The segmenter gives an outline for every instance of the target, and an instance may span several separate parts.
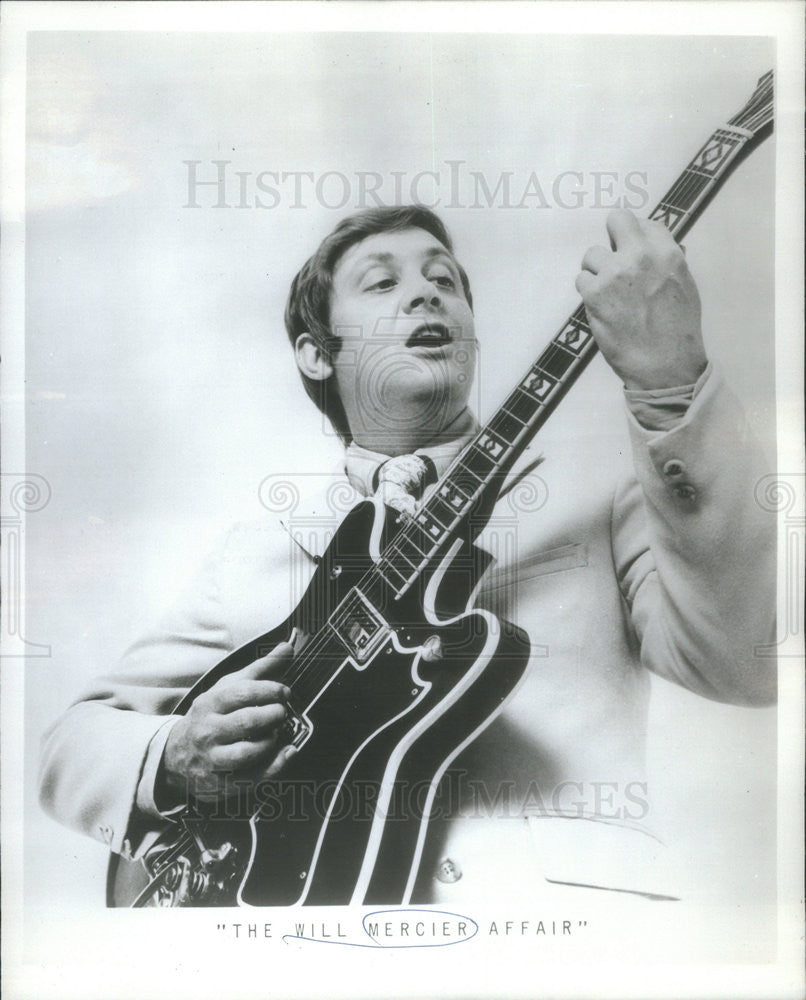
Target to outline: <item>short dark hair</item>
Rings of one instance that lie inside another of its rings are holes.
[[[330,302],[333,274],[340,259],[350,247],[375,234],[418,228],[428,232],[453,253],[452,241],[443,223],[436,214],[422,205],[371,208],[348,216],[324,239],[315,253],[303,266],[292,281],[285,312],[285,326],[293,346],[300,335],[307,332],[329,358],[337,351],[341,341],[330,330]],[[343,441],[349,444],[351,436],[345,412],[337,393],[333,377],[320,381],[314,380],[300,373],[307,394],[328,418]],[[466,272],[456,261],[466,299],[472,309],[472,296]]]

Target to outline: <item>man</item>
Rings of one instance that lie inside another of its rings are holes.
[[[649,669],[707,697],[742,704],[768,704],[776,692],[772,667],[752,652],[773,635],[774,525],[753,501],[753,488],[764,470],[740,411],[704,352],[698,294],[682,253],[662,226],[616,210],[607,221],[611,245],[587,251],[577,281],[597,344],[625,387],[632,468],[621,475],[599,432],[548,458],[541,473],[551,486],[545,501],[519,504],[511,545],[501,546],[501,501],[482,537],[502,554],[497,572],[484,579],[477,601],[516,620],[530,635],[533,653],[524,681],[502,714],[455,762],[462,783],[454,807],[431,824],[414,899],[440,901],[485,895],[534,898],[556,883],[669,899],[656,842],[650,835],[644,761]],[[294,652],[288,642],[215,684],[178,717],[171,710],[195,681],[227,654],[286,618],[295,604],[289,573],[310,579],[322,546],[273,519],[235,529],[161,627],[129,650],[118,672],[101,679],[52,728],[44,740],[42,802],[59,819],[105,841],[123,856],[139,857],[189,797],[216,803],[240,784],[283,775],[295,753],[281,733],[289,689],[279,682]],[[354,500],[374,493],[403,512],[412,512],[429,470],[440,476],[479,427],[468,405],[477,351],[470,286],[440,219],[424,208],[371,209],[341,222],[292,284],[285,320],[305,387],[347,444],[345,471]],[[509,483],[527,482],[534,460]]]

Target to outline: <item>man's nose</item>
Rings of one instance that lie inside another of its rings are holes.
[[[405,291],[403,307],[406,313],[410,313],[421,307],[438,307],[441,303],[441,298],[438,287],[424,278],[418,281],[413,281]]]

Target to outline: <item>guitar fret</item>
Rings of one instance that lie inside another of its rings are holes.
[[[496,466],[496,461],[485,451],[478,447],[475,441],[470,444],[469,450],[466,456],[463,460],[463,466],[470,471],[479,477],[482,482],[486,481],[489,474]]]
[[[432,541],[437,540],[441,540],[445,533],[445,527],[426,509],[422,509],[415,517],[416,522],[422,526]]]
[[[448,530],[450,522],[444,523],[440,517],[438,517],[430,503],[423,508],[422,507],[421,513],[426,514],[433,521],[434,521],[441,531],[444,532]]]
[[[660,221],[673,233],[680,228],[692,210],[702,199],[709,188],[716,182],[746,138],[726,129],[717,129],[700,149],[677,181],[649,215],[650,219]]]
[[[450,489],[458,494],[444,497],[452,508],[464,511],[475,499],[482,488],[482,482],[472,473],[464,469],[464,466],[460,464],[451,471],[449,479],[446,484]],[[460,507],[460,497],[465,497],[466,503],[462,502]]]
[[[471,495],[475,495],[480,487],[484,485],[484,479],[480,477],[471,469],[466,464],[466,454],[458,463],[458,470],[461,477],[456,476],[452,477],[460,482],[467,482],[468,488],[472,490]],[[463,485],[462,489],[466,492],[468,492]]]
[[[685,172],[687,181],[691,182],[700,181],[705,181],[706,185],[711,176],[708,172],[693,164],[687,168]]]
[[[410,569],[417,569],[419,561],[413,562],[408,557],[405,552],[403,552],[399,546],[399,540],[396,540],[390,544],[389,549],[401,557]],[[393,562],[392,564],[396,570],[397,568]]]
[[[534,397],[519,386],[508,399],[506,405],[507,412],[509,413],[526,426],[538,410],[538,406]]]
[[[461,470],[469,475],[481,485],[485,481],[477,475],[466,463],[465,458],[463,458],[459,463]]]
[[[578,357],[591,345],[593,338],[588,324],[584,306],[580,306],[575,312],[560,332],[554,339],[554,343],[573,353]]]
[[[477,447],[484,451],[497,461],[514,443],[503,438],[498,434],[488,425],[480,434],[477,440]]]
[[[451,528],[456,518],[456,512],[447,505],[437,496],[432,496],[427,503],[427,510],[443,525],[447,531]]]
[[[690,207],[699,197],[711,181],[711,175],[696,168],[687,168],[682,177],[665,195],[659,204],[675,211],[688,211]]]
[[[668,200],[663,200],[657,205],[655,212],[659,209],[663,210],[661,214],[682,215],[687,213],[688,209],[683,206],[679,206],[672,203]]]
[[[538,359],[537,366],[543,372],[559,382],[563,379],[576,360],[576,355],[566,349],[561,345],[553,343],[547,351]]]
[[[409,535],[407,526],[406,532],[400,536],[400,540],[405,540],[417,553],[420,558],[417,565],[422,565],[422,560],[429,558],[429,553],[421,549]]]
[[[419,565],[425,553],[417,546],[413,539],[409,538],[405,531],[396,537],[395,542],[398,546],[403,546],[401,550],[406,558],[415,565]]]
[[[451,477],[437,491],[439,496],[457,513],[463,510],[465,506],[469,503],[471,499]]]
[[[398,594],[400,585],[389,579],[386,575],[384,571],[390,571],[400,578],[401,583],[406,584],[408,577],[403,574],[385,557],[384,560],[375,567],[377,571],[391,588]]]
[[[554,380],[550,378],[539,369],[530,371],[519,388],[522,392],[526,393],[541,405],[548,399],[557,384]]]
[[[525,422],[516,416],[511,411],[505,403],[500,409],[514,420],[521,424],[522,426],[526,426]]]
[[[487,425],[487,429],[492,431],[508,441],[513,442],[520,436],[523,430],[523,423],[509,413],[502,407]]]
[[[659,221],[663,223],[669,230],[673,232],[688,213],[682,209],[677,209],[660,203],[652,212],[649,216],[649,220]]]
[[[429,557],[433,551],[433,545],[434,539],[432,535],[428,534],[416,519],[411,519],[407,524],[405,530],[409,541],[421,552],[424,557]],[[414,532],[418,533],[421,542],[415,542],[410,536]]]
[[[379,564],[375,566],[375,571],[381,579],[386,587],[392,591],[396,596],[400,594],[402,590],[402,587],[400,583],[395,583],[383,570]]]

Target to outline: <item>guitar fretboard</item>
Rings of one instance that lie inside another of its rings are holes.
[[[388,598],[399,599],[439,554],[467,518],[478,516],[479,531],[490,500],[496,498],[504,475],[598,351],[581,303],[493,416],[453,462],[414,517],[407,520],[382,551],[379,559],[350,590],[296,659],[286,682],[293,685],[295,703],[309,704],[340,668],[343,651],[361,663],[386,640],[390,627],[382,611]],[[680,240],[737,160],[773,121],[773,85],[771,72],[762,77],[752,98],[738,114],[714,131],[649,216],[660,221]],[[328,643],[335,639],[341,651],[334,656]]]
[[[374,570],[399,598],[405,592],[474,508],[487,490],[498,484],[597,352],[583,304],[579,305],[493,416],[455,460],[413,519],[409,520],[384,549]],[[751,100],[733,119],[713,132],[650,214],[649,219],[661,221],[678,239],[682,237],[741,152],[772,119],[773,72],[763,75]]]

